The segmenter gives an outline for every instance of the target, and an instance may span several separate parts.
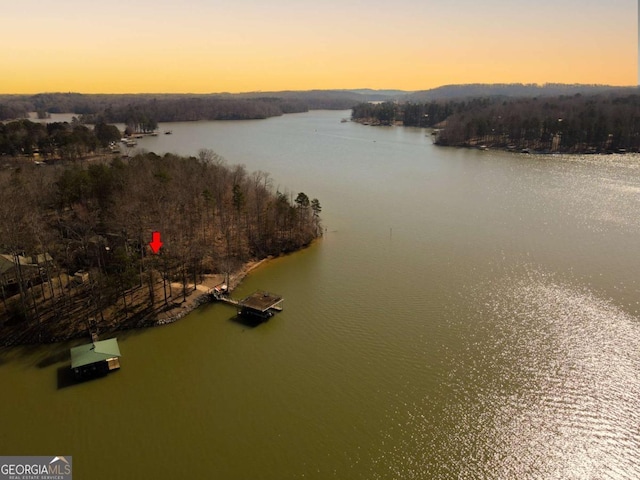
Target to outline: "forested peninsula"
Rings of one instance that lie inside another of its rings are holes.
[[[441,99],[424,102],[405,102],[361,103],[352,109],[352,119],[362,123],[376,125],[399,125],[436,128],[434,140],[437,145],[448,146],[492,148],[516,151],[548,153],[591,153],[640,152],[640,95],[630,89],[594,93],[552,96],[514,97],[495,96],[491,97]]]
[[[111,155],[102,160],[89,156],[82,159],[58,161],[46,167],[24,162],[20,167],[0,169],[0,342],[4,345],[58,341],[87,334],[89,329],[105,332],[162,323],[183,316],[186,298],[206,277],[232,275],[240,271],[250,262],[300,249],[322,234],[320,202],[301,192],[296,194],[275,190],[269,174],[262,172],[248,173],[243,166],[230,166],[212,151],[202,150],[197,157],[185,158],[167,154],[163,157],[148,153],[129,158]],[[158,255],[152,254],[149,245],[154,231],[161,232],[163,245]]]

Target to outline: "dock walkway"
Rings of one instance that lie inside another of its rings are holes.
[[[213,295],[214,299],[237,307],[240,306],[240,301],[238,300],[233,299],[227,296],[221,296]]]

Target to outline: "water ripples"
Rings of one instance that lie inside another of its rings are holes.
[[[601,478],[632,479],[640,477],[640,322],[608,300],[599,297],[585,287],[576,287],[530,267],[525,267],[526,271],[478,286],[469,293],[470,301],[479,307],[455,327],[465,334],[458,348],[449,355],[447,377],[442,379],[437,392],[428,392],[423,403],[406,404],[407,414],[396,430],[388,433],[387,441],[406,435],[378,461],[385,473],[378,478],[387,478],[390,471],[394,478],[538,478],[583,479]],[[447,397],[446,406],[440,413],[431,406],[439,396]]]

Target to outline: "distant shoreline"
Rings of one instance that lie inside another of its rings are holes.
[[[519,154],[552,155],[562,154],[563,155],[603,155],[640,153],[639,151],[635,151],[622,148],[612,149],[601,151],[590,147],[582,149],[575,149],[570,152],[545,148],[526,147],[511,145],[504,146],[489,142],[484,142],[480,139],[470,139],[463,142],[452,144],[438,143],[437,137],[438,133],[445,130],[434,127],[420,127],[408,126],[412,128],[423,128],[431,131],[431,135],[435,137],[433,144],[439,147],[458,148],[486,151],[487,150],[493,150]],[[382,127],[404,127],[403,122],[396,121],[392,123],[383,123],[375,119],[367,119],[360,118],[349,120],[365,126]]]
[[[491,150],[517,154],[546,155],[566,155],[570,156],[585,155],[611,155],[615,154],[622,155],[639,153],[623,149],[604,151],[593,151],[588,149],[582,150],[577,150],[569,152],[559,151],[553,151],[546,149],[539,150],[531,148],[504,147],[488,144],[475,144],[471,145],[467,144],[455,145],[445,145],[434,142],[434,145],[444,148],[460,148],[470,150],[475,150],[486,151]]]

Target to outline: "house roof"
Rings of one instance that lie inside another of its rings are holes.
[[[14,263],[9,255],[0,255],[0,275],[4,273],[14,267]]]
[[[14,256],[9,254],[0,254],[0,274],[2,274],[9,270],[15,266]],[[35,266],[30,263],[30,259],[20,255],[18,255],[18,261],[20,265],[27,267],[31,267]]]
[[[32,258],[32,262],[39,265],[47,262],[51,262],[53,259],[49,253],[46,253],[42,254],[38,254],[33,256]]]
[[[120,357],[121,355],[116,337],[115,338],[105,340],[78,346],[70,349],[71,361],[71,368],[75,368],[106,360],[115,357]]]

